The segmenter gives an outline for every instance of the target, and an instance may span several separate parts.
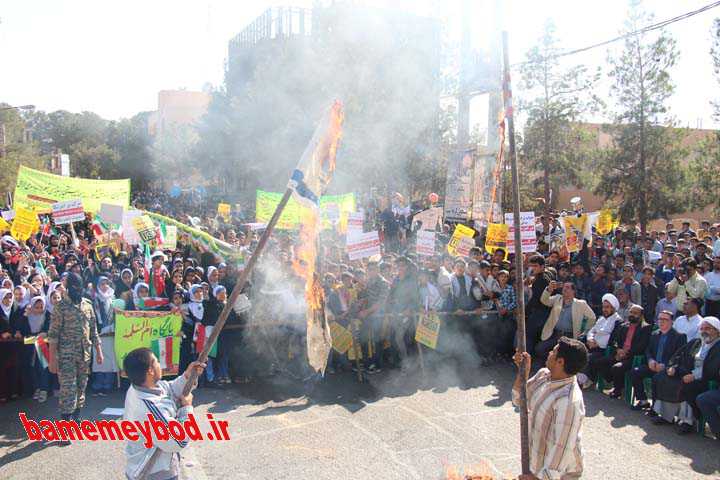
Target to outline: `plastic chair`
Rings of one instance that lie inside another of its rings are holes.
[[[604,391],[606,387],[604,379],[602,375],[599,375],[597,381],[596,385],[596,389],[601,392],[603,392]],[[609,357],[614,354],[615,350],[612,346],[607,346],[604,352],[604,357]]]
[[[702,436],[704,436],[705,430],[706,421],[705,420],[701,415],[698,419],[697,423],[697,427],[698,433]],[[708,390],[717,390],[718,388],[718,383],[713,380],[708,383]]]
[[[635,355],[633,358],[631,369],[630,371],[626,372],[624,379],[624,393],[625,401],[632,406],[634,399],[634,392],[632,386],[631,372],[634,368],[642,366],[646,362],[645,355]]]

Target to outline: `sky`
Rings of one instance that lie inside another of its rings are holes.
[[[0,101],[14,105],[33,104],[43,110],[93,111],[108,119],[128,117],[138,112],[157,109],[157,92],[164,89],[200,90],[207,84],[222,85],[228,41],[267,8],[274,5],[312,6],[310,0],[263,1],[258,0],[9,0],[0,5]],[[503,25],[509,31],[511,63],[521,61],[527,49],[534,45],[541,32],[546,18],[553,18],[563,48],[574,49],[615,37],[622,27],[628,5],[626,0],[504,0]],[[678,43],[680,59],[672,74],[677,87],[669,107],[682,126],[714,128],[709,101],[720,92],[709,55],[712,19],[720,16],[720,7],[667,27]],[[460,38],[460,0],[362,0],[357,3],[409,11],[421,15],[438,17],[445,22],[449,38]],[[659,21],[699,8],[712,0],[645,0],[643,4]],[[471,0],[475,47],[486,46],[493,20],[491,0]],[[608,46],[571,57],[566,61],[606,67]],[[602,96],[607,96],[609,83],[606,79],[596,88]],[[609,48],[615,52],[620,42]]]

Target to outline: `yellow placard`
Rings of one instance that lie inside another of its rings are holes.
[[[461,224],[457,224],[453,234],[448,244],[447,248],[448,252],[452,255],[457,255],[462,253],[458,251],[458,247],[460,243],[462,238],[468,238],[472,239],[475,232],[472,228],[466,226]]]
[[[488,253],[493,254],[495,250],[501,248],[505,249],[507,256],[507,243],[508,239],[509,225],[506,224],[490,223],[487,229],[485,244],[485,249]]]
[[[39,226],[39,221],[37,215],[34,211],[21,207],[15,207],[15,217],[12,224],[11,231],[11,235],[18,240],[26,241],[33,233],[38,232]]]
[[[598,234],[602,235],[606,235],[612,232],[619,225],[619,221],[613,218],[612,210],[608,209],[602,209],[599,214],[596,225],[596,230]]]
[[[131,222],[133,227],[137,232],[143,242],[149,242],[156,238],[155,227],[153,222],[151,218],[147,215],[141,215],[141,216],[133,218]]]
[[[11,226],[4,218],[0,217],[0,232],[4,232],[3,233],[11,229]]]
[[[575,215],[569,215],[564,217],[565,232],[566,238],[566,245],[568,253],[579,252],[582,247],[586,226],[588,219],[587,215],[584,214],[579,216]]]
[[[85,211],[95,213],[99,211],[102,203],[117,205],[128,207],[130,198],[130,180],[98,180],[68,177],[61,176],[21,166],[18,174],[13,203],[16,210],[18,206],[31,210],[34,206],[38,212],[43,213],[50,212],[52,204],[62,201],[77,199],[81,199]]]
[[[333,349],[337,351],[338,353],[343,354],[348,351],[352,345],[352,335],[349,330],[338,323],[334,321],[329,323],[330,332],[331,336]]]
[[[230,218],[231,209],[231,205],[229,204],[223,203],[219,203],[217,209],[217,211],[218,215],[222,216],[226,220]]]
[[[432,349],[436,349],[441,325],[441,320],[435,312],[428,312],[420,315],[416,330],[415,341],[424,345]]]

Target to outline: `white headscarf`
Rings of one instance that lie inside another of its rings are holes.
[[[62,283],[58,281],[55,281],[50,284],[46,296],[46,310],[52,314],[54,310],[54,306],[51,299],[52,295],[55,291],[56,291],[57,287]]]
[[[33,334],[39,332],[42,328],[43,324],[45,320],[45,312],[47,303],[44,296],[35,296],[30,300],[29,305],[31,309],[38,301],[42,303],[43,308],[41,314],[36,314],[29,312],[27,316],[30,329]]]
[[[143,282],[138,282],[133,289],[133,302],[135,306],[136,309],[140,309],[142,302],[141,298],[139,296],[139,291],[141,288],[145,288],[149,291],[149,285]]]
[[[27,306],[30,302],[30,298],[28,290],[24,287],[20,285],[15,287],[13,291],[13,293],[15,289],[21,289],[22,293],[22,297],[18,305],[19,308],[23,308]]]
[[[188,305],[188,307],[193,316],[198,320],[202,320],[204,315],[204,308],[202,299],[198,300],[195,298],[195,294],[198,290],[202,292],[202,286],[198,284],[193,284],[189,290],[190,302]]]
[[[12,307],[14,302],[13,290],[9,289],[4,289],[0,289],[0,307],[9,321],[12,311]],[[11,296],[11,301],[9,306],[7,306],[2,302],[9,293]]]

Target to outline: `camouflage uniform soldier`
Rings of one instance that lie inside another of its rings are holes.
[[[79,420],[80,409],[84,406],[86,387],[91,364],[91,346],[95,346],[97,363],[103,362],[101,346],[93,306],[89,300],[82,297],[83,289],[83,281],[79,275],[73,273],[68,276],[67,281],[68,296],[61,301],[55,308],[52,315],[48,335],[48,342],[50,346],[50,371],[58,374],[60,389],[59,401],[62,418]]]

